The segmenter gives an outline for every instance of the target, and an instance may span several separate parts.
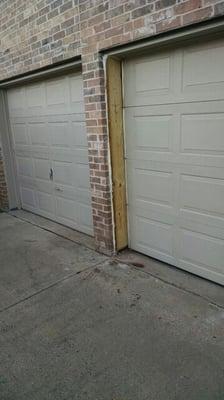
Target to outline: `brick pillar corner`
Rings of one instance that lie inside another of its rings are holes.
[[[88,147],[90,174],[90,180],[92,201],[92,205],[94,232],[96,246],[101,252],[111,255],[114,251],[113,226],[112,197],[112,193],[110,179],[110,168],[109,145],[107,122],[106,102],[105,79],[102,60],[98,54],[93,54],[83,57],[83,79],[85,107]]]

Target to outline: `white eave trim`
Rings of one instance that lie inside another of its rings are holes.
[[[146,38],[142,38],[136,41],[125,44],[119,45],[113,48],[105,48],[100,51],[103,57],[114,56],[122,59],[123,58],[128,56],[148,49],[154,47],[176,43],[186,40],[198,39],[204,36],[208,36],[216,34],[224,34],[224,17],[205,21],[202,23],[191,25],[177,29],[174,31],[167,31],[163,33],[151,36]]]
[[[65,62],[62,64],[50,67],[48,67],[42,70],[38,70],[30,73],[30,72],[21,76],[16,76],[18,77],[7,79],[9,80],[0,81],[0,89],[7,89],[11,87],[14,87],[18,85],[21,85],[38,80],[50,78],[55,76],[56,75],[62,74],[69,71],[70,72],[76,71],[81,69],[82,65],[81,61],[81,57],[79,57],[79,58],[71,62]]]

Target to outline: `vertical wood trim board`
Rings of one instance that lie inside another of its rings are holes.
[[[126,190],[125,171],[124,148],[123,121],[123,108],[121,68],[121,61],[113,58],[107,58],[107,82],[108,110],[109,134],[111,158],[112,170],[113,196],[114,217],[115,225],[115,230],[116,250],[118,251],[128,246],[127,219]]]

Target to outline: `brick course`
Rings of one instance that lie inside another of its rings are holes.
[[[88,139],[94,226],[96,242],[100,249],[104,251],[109,251],[113,249],[113,238],[110,177],[108,133],[107,124],[105,78],[102,60],[99,50],[116,45],[130,42],[137,39],[147,37],[205,20],[224,15],[224,2],[216,0],[84,0],[3,0],[0,4],[0,73],[1,79],[7,78],[67,59],[78,55],[82,56],[85,108]],[[0,160],[0,174],[2,165]],[[2,177],[0,176],[0,186]]]

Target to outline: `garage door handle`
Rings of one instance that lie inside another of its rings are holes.
[[[54,169],[50,168],[49,175],[50,180],[53,180],[53,170]]]
[[[63,189],[59,188],[60,187],[55,187],[55,190],[61,192],[63,192]]]

